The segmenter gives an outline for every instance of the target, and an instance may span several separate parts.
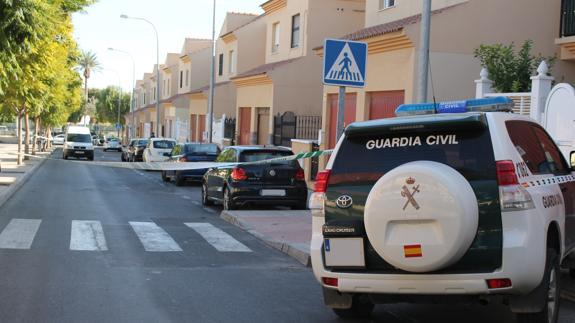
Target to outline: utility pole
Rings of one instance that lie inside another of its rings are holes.
[[[418,95],[417,99],[418,103],[423,103],[427,101],[428,85],[429,59],[430,36],[431,18],[431,0],[422,0],[422,5],[421,36],[419,56],[418,91]]]
[[[215,57],[216,53],[215,42],[216,44],[215,35],[215,31],[216,9],[216,0],[213,0],[213,16],[212,37],[211,60],[210,91],[209,95],[208,112],[207,121],[208,143],[212,143],[213,121],[213,113],[215,85]]]

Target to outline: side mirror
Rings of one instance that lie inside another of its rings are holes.
[[[169,157],[172,155],[168,152],[167,152],[162,155],[165,157]]]
[[[570,166],[572,170],[575,170],[575,151],[571,151],[570,154]]]

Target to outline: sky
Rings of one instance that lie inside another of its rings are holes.
[[[82,12],[73,15],[74,37],[82,50],[95,52],[102,69],[89,77],[89,88],[103,88],[109,85],[121,85],[124,91],[129,91],[132,87],[132,62],[129,55],[107,49],[112,48],[128,52],[133,56],[135,63],[135,80],[141,79],[145,72],[152,72],[156,59],[156,42],[153,27],[143,21],[119,18],[121,14],[144,18],[152,22],[158,30],[160,49],[160,65],[164,62],[168,52],[180,53],[185,38],[202,38],[211,39],[213,0],[100,0]],[[217,0],[216,19],[216,38],[219,33],[227,11],[259,14],[264,13],[260,6],[265,0]]]

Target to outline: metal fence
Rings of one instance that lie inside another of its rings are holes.
[[[513,112],[521,115],[525,115],[529,116],[531,107],[531,95],[530,91],[525,93],[491,93],[484,95],[487,97],[496,97],[503,96],[507,97],[513,101],[514,105]]]
[[[291,139],[301,139],[314,140],[318,138],[318,133],[321,128],[321,116],[297,116],[294,112],[288,111],[283,114],[279,114],[274,117],[274,145],[281,146],[291,147]]]
[[[561,24],[560,36],[563,37],[575,36],[575,0],[562,0]]]

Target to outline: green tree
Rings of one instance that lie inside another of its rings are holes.
[[[99,90],[95,96],[96,98],[96,114],[98,122],[103,123],[116,123],[118,118],[118,105],[120,92],[118,87],[109,86],[107,88]],[[130,96],[126,93],[122,93],[120,97],[120,123],[123,124],[125,123],[123,116],[130,111]]]
[[[542,60],[546,59],[550,72],[556,59],[556,56],[544,57],[540,54],[536,56],[531,54],[533,43],[531,40],[526,40],[516,54],[514,42],[508,45],[499,44],[489,45],[481,45],[474,50],[475,57],[479,59],[483,67],[487,69],[489,74],[489,78],[493,81],[493,88],[499,92],[527,92],[531,91],[531,77]]]

